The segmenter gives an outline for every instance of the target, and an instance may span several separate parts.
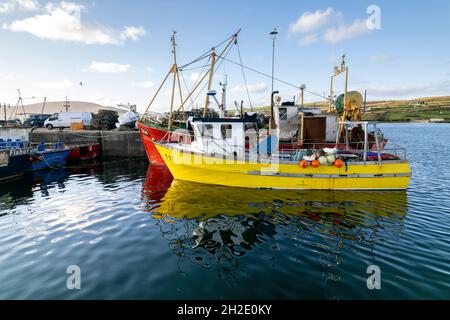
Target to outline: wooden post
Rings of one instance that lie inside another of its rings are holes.
[[[171,100],[170,109],[168,127],[168,131],[170,132],[172,128],[173,116],[173,106],[175,93],[176,79],[176,74],[177,66],[178,65],[174,64],[172,69],[173,75],[173,82]]]
[[[301,119],[300,120],[300,141],[302,146],[303,146],[304,140],[304,118],[305,116],[303,112],[301,112],[300,115]]]
[[[215,63],[216,59],[215,49],[213,47],[211,54],[211,64],[209,74],[208,91],[210,91],[211,90],[214,72]],[[206,97],[204,110],[203,117],[206,118],[209,105],[209,96],[207,93]]]

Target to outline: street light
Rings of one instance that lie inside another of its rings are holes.
[[[301,93],[301,107],[305,106],[304,105],[304,90],[306,89],[306,85],[304,84],[303,83],[300,87]]]
[[[270,35],[273,42],[272,62],[272,82],[271,91],[272,95],[271,102],[271,112],[270,129],[274,129],[276,125],[275,126],[274,115],[274,104],[273,100],[274,90],[274,73],[275,53],[275,41],[278,34],[278,32],[276,28],[274,28]]]
[[[274,90],[274,71],[275,53],[275,44],[276,38],[278,34],[278,32],[276,28],[274,28],[272,32],[270,34],[271,38],[273,42],[272,62],[272,93]]]

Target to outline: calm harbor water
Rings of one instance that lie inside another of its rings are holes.
[[[406,124],[381,126],[387,137],[398,144],[407,146],[413,174],[409,190],[405,192],[326,192],[251,190],[200,185],[173,180],[163,167],[149,167],[144,161],[95,163],[80,167],[37,174],[16,182],[0,185],[0,299],[215,299],[226,298],[325,299],[450,299],[450,172],[448,168],[450,125]],[[81,270],[81,290],[69,291],[66,286],[68,265],[78,265]],[[371,265],[378,265],[381,270],[381,290],[368,290],[366,269]]]

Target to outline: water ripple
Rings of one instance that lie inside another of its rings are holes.
[[[251,190],[210,186],[174,181],[164,167],[148,167],[145,162],[114,162],[42,173],[0,186],[0,298],[47,299],[140,298],[199,298],[354,299],[450,298],[449,268],[450,254],[450,198],[449,172],[442,161],[429,161],[423,156],[439,149],[441,159],[447,159],[450,155],[446,140],[450,133],[449,125],[384,125],[383,130],[399,144],[409,145],[409,156],[414,173],[408,192],[323,192]],[[382,290],[376,292],[366,289],[367,267],[372,264],[379,265],[382,271]],[[73,292],[66,289],[67,269],[68,265],[79,265],[82,271],[82,290]],[[428,141],[410,138],[419,135]]]

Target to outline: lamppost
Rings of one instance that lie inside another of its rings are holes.
[[[306,85],[304,84],[303,83],[300,87],[301,93],[301,106],[303,109],[304,105],[304,90],[306,89]]]
[[[272,39],[273,43],[272,62],[272,79],[271,92],[272,96],[271,101],[271,112],[270,129],[275,129],[274,112],[274,103],[273,99],[274,87],[274,74],[275,54],[275,41],[278,34],[278,32],[276,28],[274,28],[270,35]]]

